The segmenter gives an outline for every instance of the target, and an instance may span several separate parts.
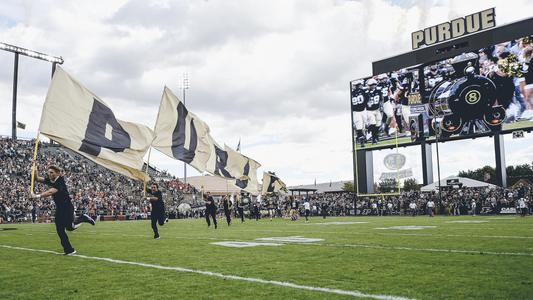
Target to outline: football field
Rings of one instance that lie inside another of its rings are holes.
[[[87,224],[69,235],[78,255],[64,256],[53,224],[0,224],[0,299],[147,299],[253,299],[509,299],[533,299],[533,219],[513,216],[453,217],[363,217],[313,218],[307,224],[301,219],[295,222],[283,219],[236,222],[229,227],[219,218],[219,229],[207,228],[204,219],[171,220],[160,229],[161,239],[154,241],[149,221],[98,222],[94,227]]]

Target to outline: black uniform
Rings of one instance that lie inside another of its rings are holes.
[[[375,89],[373,90],[368,90],[366,93],[366,109],[370,111],[377,110],[379,110],[383,101],[382,100],[382,93],[379,89]]]
[[[213,220],[213,223],[215,227],[215,229],[217,228],[216,211],[216,207],[214,199],[212,196],[208,196],[206,202],[206,209],[205,213],[206,221],[208,225],[208,228],[211,224],[210,219],[210,215]]]
[[[389,101],[389,85],[386,83],[379,83],[377,89],[380,91],[382,95],[383,103]]]
[[[366,106],[366,100],[365,91],[362,89],[356,89],[351,92],[352,110],[353,111],[361,112],[365,110]]]
[[[244,221],[244,203],[243,205],[242,200],[243,199],[239,200],[237,205],[238,213],[241,219],[241,223],[245,222]]]
[[[223,201],[223,207],[227,222],[228,226],[231,224],[231,203],[227,197],[225,197]]]
[[[153,230],[154,234],[154,239],[159,237],[157,225],[163,226],[165,221],[165,209],[161,191],[157,190],[156,192],[152,192],[149,188],[146,192],[153,197],[157,197],[157,200],[151,200],[152,211],[151,212],[151,226]]]
[[[327,211],[328,207],[327,203],[324,201],[323,203],[322,201],[321,208],[321,213],[324,219],[325,219],[327,215]]]
[[[70,253],[74,251],[74,249],[70,243],[65,230],[72,231],[76,229],[75,225],[80,224],[79,220],[74,221],[74,208],[63,176],[58,176],[53,183],[47,176],[43,182],[50,187],[58,190],[53,196],[53,200],[56,206],[55,219],[56,230],[65,253]]]

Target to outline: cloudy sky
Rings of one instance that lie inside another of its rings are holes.
[[[154,125],[162,90],[165,84],[179,95],[183,73],[188,73],[190,85],[186,98],[188,108],[208,123],[216,141],[235,147],[240,137],[243,153],[259,161],[265,170],[275,171],[290,185],[352,179],[350,120],[348,81],[370,75],[372,61],[410,51],[410,32],[495,6],[499,25],[530,17],[533,10],[533,2],[527,0],[505,1],[381,1],[310,1],[271,0],[267,1],[197,0],[193,1],[20,1],[2,0],[0,4],[0,41],[63,57],[65,61],[63,68],[110,105],[119,119]],[[27,124],[27,129],[19,132],[19,136],[34,137],[50,78],[50,63],[20,57],[18,120]],[[460,170],[494,164],[491,140],[487,138],[466,142],[446,143],[441,146],[442,176],[455,174]],[[10,135],[13,64],[13,53],[0,52],[0,135]],[[523,140],[506,140],[507,164],[531,162],[533,158],[533,140],[530,134]],[[151,158],[157,166],[181,177],[183,173],[183,165],[156,153]],[[418,147],[399,150],[408,156],[407,164],[413,168],[417,177],[421,178]],[[386,151],[375,153],[376,164],[381,161]],[[196,174],[189,168],[189,175]]]

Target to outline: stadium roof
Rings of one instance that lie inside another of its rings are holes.
[[[232,180],[226,180],[220,177],[214,176],[195,176],[187,178],[187,182],[199,190],[203,190],[205,192],[209,191],[211,194],[216,195],[230,194],[235,193],[235,194],[240,193],[241,189],[235,186]]]
[[[497,186],[489,183],[476,180],[468,178],[455,176],[450,176],[443,179],[441,179],[440,184],[442,186],[448,186],[447,182],[452,179],[456,180],[460,183],[461,183],[463,187],[472,187],[470,188],[483,187],[496,188]],[[438,190],[438,182],[434,182],[434,183],[429,184],[421,188],[421,191],[434,191]]]
[[[311,191],[316,190],[316,193],[338,192],[340,192],[344,191],[342,189],[345,183],[350,182],[350,183],[353,181],[345,180],[347,181],[342,181],[330,182],[313,184],[305,185],[292,186],[288,187],[288,190],[301,191]]]

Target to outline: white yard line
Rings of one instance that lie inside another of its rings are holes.
[[[89,256],[85,255],[75,254],[74,257],[91,260],[101,261],[118,264],[130,265],[163,270],[168,270],[186,273],[191,273],[231,280],[241,281],[271,285],[303,290],[350,296],[361,298],[367,298],[387,300],[409,300],[410,298],[389,295],[369,294],[353,290],[345,290],[330,288],[301,285],[289,282],[269,280],[251,277],[245,277],[233,275],[229,275],[215,272],[178,267],[164,266],[160,265],[114,259],[110,258]],[[9,249],[44,253],[58,255],[62,255],[62,253],[48,250],[35,249],[6,245],[0,245],[0,247]]]
[[[520,256],[533,257],[533,253],[513,252],[500,252],[477,250],[471,250],[449,249],[423,248],[417,248],[397,246],[382,246],[378,245],[358,244],[332,244],[312,243],[308,243],[304,245],[326,246],[331,247],[341,247],[364,248],[391,250],[416,251],[427,252],[432,252],[455,253],[474,254],[487,255],[510,256]]]

